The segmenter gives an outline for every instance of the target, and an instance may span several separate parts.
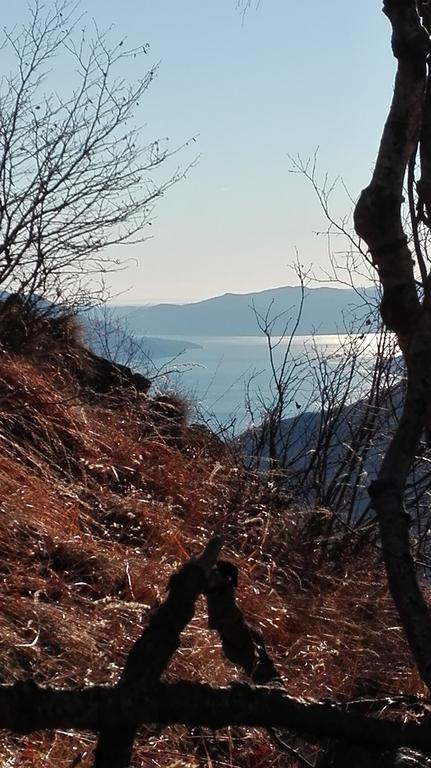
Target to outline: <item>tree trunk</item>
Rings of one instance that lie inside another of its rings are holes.
[[[371,501],[378,517],[389,586],[420,673],[427,686],[431,689],[431,616],[417,580],[409,546],[409,519],[402,504],[407,476],[417,450],[427,417],[431,390],[431,299],[428,285],[424,285],[424,298],[421,302],[417,292],[413,262],[402,220],[403,185],[408,164],[417,147],[422,127],[427,136],[429,131],[428,122],[424,119],[427,85],[427,58],[430,51],[430,37],[421,22],[420,10],[415,0],[385,0],[383,8],[392,25],[392,50],[398,62],[393,99],[383,133],[371,182],[362,192],[355,210],[354,220],[357,233],[367,244],[383,289],[381,312],[386,327],[396,333],[407,364],[408,382],[406,400],[398,429],[385,455],[377,480],[370,488]]]

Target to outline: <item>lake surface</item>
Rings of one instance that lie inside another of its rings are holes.
[[[186,350],[173,360],[157,360],[158,367],[162,366],[156,386],[175,388],[186,394],[193,404],[194,418],[210,422],[212,426],[233,424],[237,433],[254,420],[259,422],[259,415],[272,403],[275,393],[274,372],[279,375],[284,360],[285,374],[290,379],[286,391],[286,417],[303,410],[320,410],[322,385],[331,388],[338,397],[347,387],[350,401],[357,399],[366,391],[379,343],[377,334],[354,335],[297,336],[290,343],[288,339],[272,339],[272,361],[267,339],[262,336],[191,336],[186,339],[200,345],[200,349]],[[354,359],[354,369],[352,374],[350,362]]]

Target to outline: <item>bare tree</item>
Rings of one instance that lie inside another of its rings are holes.
[[[291,358],[291,349],[299,324],[305,298],[305,278],[299,267],[297,273],[299,277],[301,290],[299,308],[295,308],[296,316],[291,327],[291,318],[285,319],[290,310],[274,315],[272,302],[264,313],[258,311],[256,307],[252,307],[258,327],[265,338],[267,346],[270,377],[271,402],[269,404],[263,394],[259,395],[261,408],[262,426],[258,434],[261,447],[267,444],[270,473],[276,475],[280,464],[278,445],[280,438],[280,425],[285,415],[287,405],[294,401],[298,387],[298,380],[301,376],[300,369],[304,367],[302,362]],[[274,336],[274,327],[281,318],[285,322],[281,336]],[[276,360],[276,352],[279,347],[283,349],[281,360]],[[256,452],[259,457],[259,448]]]
[[[383,11],[392,25],[392,49],[398,64],[393,97],[370,183],[363,191],[355,207],[354,222],[360,249],[376,270],[383,294],[380,309],[385,327],[396,334],[407,367],[407,385],[403,411],[396,431],[385,454],[377,479],[370,487],[371,504],[377,513],[389,586],[422,678],[431,689],[431,614],[418,582],[410,550],[409,531],[411,520],[405,509],[405,499],[407,480],[416,456],[421,453],[420,444],[424,431],[431,433],[431,274],[429,246],[431,225],[431,78],[430,59],[431,9],[427,0],[383,0]],[[253,5],[253,0],[238,0],[237,6],[243,11]]]
[[[382,8],[392,24],[392,48],[398,64],[393,98],[370,184],[361,194],[355,210],[355,225],[358,235],[366,242],[383,289],[381,314],[386,327],[395,332],[407,365],[407,389],[403,411],[398,428],[382,462],[377,481],[370,488],[371,502],[378,516],[389,585],[420,673],[427,686],[431,688],[431,616],[416,577],[409,547],[409,518],[405,511],[404,500],[406,481],[424,429],[430,421],[431,367],[431,286],[430,271],[418,249],[418,239],[414,238],[419,269],[417,276],[404,226],[403,213],[403,190],[407,172],[410,165],[410,210],[414,216],[414,226],[429,229],[430,221],[431,158],[429,137],[431,128],[431,84],[429,67],[431,16],[428,3],[414,0],[386,0]],[[419,157],[421,178],[415,187],[413,179],[416,153]]]
[[[113,255],[108,246],[143,241],[144,226],[150,222],[154,203],[182,174],[178,171],[164,181],[155,183],[151,174],[169,157],[166,141],[154,140],[145,145],[140,132],[132,123],[139,104],[155,77],[158,66],[152,66],[130,86],[122,77],[122,66],[129,59],[136,60],[136,69],[140,68],[147,52],[147,44],[130,49],[123,40],[111,43],[112,31],[100,32],[94,22],[91,29],[82,28],[83,21],[74,2],[64,0],[45,7],[33,0],[28,23],[5,32],[1,54],[12,71],[0,80],[0,289],[62,298],[77,297],[83,289],[87,292],[94,279],[119,266],[118,255]],[[55,67],[68,72],[73,84],[68,95],[55,90]]]

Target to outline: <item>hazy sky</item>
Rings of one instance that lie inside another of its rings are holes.
[[[381,0],[361,0],[360,4],[340,0],[297,2],[290,0],[263,0],[241,20],[234,0],[83,0],[81,7],[102,26],[115,25],[115,36],[127,36],[129,45],[150,44],[149,54],[139,61],[139,66],[161,60],[158,77],[140,106],[137,122],[145,124],[144,139],[168,136],[173,147],[196,135],[199,139],[176,157],[183,166],[199,153],[199,164],[158,204],[150,240],[128,251],[138,261],[114,279],[116,290],[131,289],[122,300],[197,299],[229,291],[246,292],[294,282],[291,266],[297,248],[302,261],[324,267],[327,262],[327,240],[314,234],[325,224],[310,187],[303,178],[290,172],[289,154],[307,157],[319,146],[319,167],[322,173],[342,176],[353,197],[367,184],[391,95],[395,65],[390,52],[390,26],[381,12]],[[25,19],[27,0],[16,0],[1,12],[3,26]],[[351,206],[347,197],[334,200],[336,213],[348,212]],[[132,59],[129,69],[130,80],[142,73]]]

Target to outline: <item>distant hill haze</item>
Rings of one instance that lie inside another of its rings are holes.
[[[115,314],[127,318],[128,327],[136,333],[158,335],[206,336],[259,335],[260,331],[253,307],[263,317],[268,311],[271,318],[281,315],[276,321],[272,330],[273,335],[280,335],[288,324],[288,332],[293,329],[298,314],[301,298],[301,287],[286,286],[253,293],[241,294],[229,293],[202,301],[185,304],[160,304],[152,306],[115,306]],[[296,333],[300,335],[344,333],[358,330],[368,316],[373,324],[368,329],[372,330],[376,323],[376,293],[374,288],[361,289],[360,294],[352,289],[341,289],[329,287],[306,288],[304,305]]]

